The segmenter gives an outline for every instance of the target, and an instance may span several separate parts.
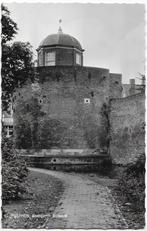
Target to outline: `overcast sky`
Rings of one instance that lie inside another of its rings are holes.
[[[36,55],[36,49],[41,41],[48,35],[53,33],[57,33],[59,25],[59,19],[62,19],[62,28],[63,32],[71,35],[78,39],[82,46],[85,50],[84,55],[84,66],[90,66],[101,67],[110,69],[110,72],[117,73],[122,73],[124,83],[128,83],[130,78],[138,77],[138,72],[144,73],[145,51],[145,42],[144,33],[145,19],[145,6],[142,4],[82,4],[78,3],[72,4],[54,3],[5,3],[11,13],[11,16],[18,26],[19,30],[15,40],[20,41],[29,41],[33,47],[34,55]]]

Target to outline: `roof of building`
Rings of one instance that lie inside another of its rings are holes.
[[[64,34],[61,29],[60,27],[57,34],[53,34],[49,35],[40,43],[39,48],[41,47],[54,46],[61,45],[59,46],[73,47],[78,49],[82,51],[83,51],[82,47],[78,40],[70,35],[68,34]]]

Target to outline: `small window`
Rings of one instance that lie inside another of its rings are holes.
[[[90,83],[91,80],[91,73],[88,73],[88,77]]]
[[[93,98],[94,96],[94,92],[92,90],[91,95]]]
[[[75,69],[74,74],[74,80],[76,83],[77,79],[77,73]]]
[[[85,104],[90,104],[90,99],[89,98],[85,98],[84,101]]]
[[[81,64],[81,55],[78,53],[76,53],[76,64],[82,65]]]
[[[26,104],[26,108],[28,112],[29,110],[29,104]]]

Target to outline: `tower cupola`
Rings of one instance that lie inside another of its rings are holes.
[[[66,34],[64,34],[60,26],[57,34],[52,34],[47,36],[40,44],[37,50],[38,54],[38,66],[55,66],[59,65],[72,66],[83,66],[83,50],[78,40],[70,35]]]

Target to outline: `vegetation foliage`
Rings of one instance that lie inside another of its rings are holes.
[[[2,59],[1,57],[2,65],[1,73],[2,79],[2,104],[3,110],[8,110],[10,100],[11,102],[12,95],[16,87],[21,86],[26,80],[32,76],[32,55],[31,46],[29,43],[17,42],[11,43],[18,30],[17,25],[11,18],[9,10],[2,3],[1,7],[2,15],[1,19],[2,29]],[[10,199],[19,199],[26,190],[24,183],[24,179],[27,175],[28,171],[24,161],[22,161],[19,156],[15,149],[13,144],[13,140],[9,138],[9,139],[3,136],[2,139],[2,146],[1,144],[2,150],[2,198],[5,202]]]
[[[12,139],[3,137],[2,142],[2,198],[4,202],[5,202],[11,199],[17,199],[21,198],[21,197],[26,190],[24,183],[24,179],[26,178],[28,174],[28,170],[24,161],[21,160],[17,152],[14,148],[13,142]]]
[[[1,72],[2,78],[2,94],[3,110],[7,110],[9,102],[10,102],[12,95],[16,87],[21,86],[24,84],[27,79],[33,79],[32,59],[33,57],[32,48],[29,42],[23,43],[25,42],[18,42],[10,43],[18,31],[17,24],[11,19],[9,10],[2,4],[1,8],[2,14],[1,22],[2,24],[2,59],[1,57],[2,64],[2,68]]]
[[[119,182],[119,186],[122,194],[126,199],[128,201],[133,204],[136,211],[144,211],[145,201],[145,156],[143,155],[138,158],[138,160],[133,165],[133,163],[128,166],[124,172]]]

